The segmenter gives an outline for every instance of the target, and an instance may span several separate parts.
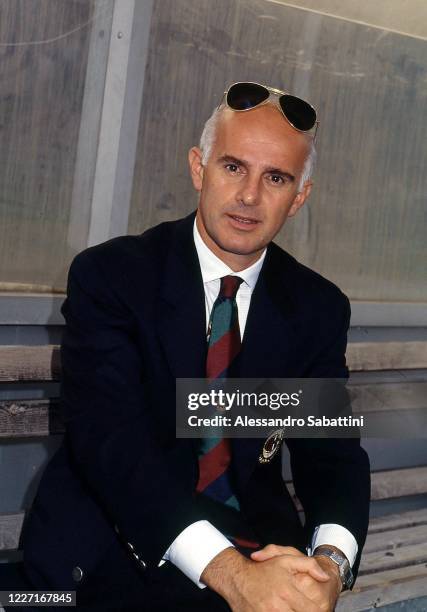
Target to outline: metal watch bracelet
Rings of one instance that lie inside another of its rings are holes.
[[[332,549],[326,547],[322,545],[322,547],[313,551],[313,556],[324,556],[329,558],[338,566],[340,578],[343,586],[343,590],[350,589],[353,584],[354,580],[353,574],[348,560],[345,556]]]

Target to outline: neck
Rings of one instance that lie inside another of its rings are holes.
[[[207,233],[203,223],[200,218],[200,213],[197,211],[196,222],[197,228],[201,238],[210,251],[230,268],[234,272],[239,272],[249,267],[257,261],[261,256],[264,250],[264,249],[248,254],[242,254],[226,251],[219,247],[213,239]]]
[[[242,255],[231,253],[225,253],[221,252],[221,254],[215,252],[218,258],[219,258],[235,272],[239,272],[248,268],[258,260],[261,256],[263,251],[261,251],[254,254],[249,255],[251,256]]]

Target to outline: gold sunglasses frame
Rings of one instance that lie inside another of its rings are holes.
[[[304,103],[311,107],[316,115],[316,120],[313,126],[308,130],[302,130],[296,127],[288,118],[285,114],[280,104],[280,97],[283,95],[293,95],[288,92],[273,88],[266,85],[250,81],[252,82],[236,82],[230,85],[226,91],[224,91],[221,101],[217,108],[218,109],[222,106],[225,100],[225,106],[234,112],[245,112],[266,104],[271,102],[271,92],[276,96],[275,105],[292,128],[301,133],[310,133],[315,128],[313,139],[315,141],[316,139],[319,123],[317,119],[317,110],[308,102],[300,98]],[[229,91],[234,85],[243,85],[247,84],[261,86],[269,92],[269,96],[263,101],[250,108],[242,109],[235,109],[230,106],[227,101],[227,95]],[[291,96],[295,98],[299,96]]]

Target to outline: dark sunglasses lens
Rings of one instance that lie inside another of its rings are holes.
[[[254,83],[238,83],[231,86],[227,94],[227,103],[233,110],[244,110],[252,108],[265,101],[269,96],[268,90],[262,86]]]
[[[294,127],[300,130],[305,131],[310,130],[316,124],[316,112],[309,104],[300,98],[289,95],[283,95],[280,99],[280,104],[283,111],[287,118]]]

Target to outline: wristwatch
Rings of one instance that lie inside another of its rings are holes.
[[[313,556],[324,556],[329,558],[338,565],[340,578],[343,586],[343,590],[350,589],[354,582],[354,578],[348,559],[343,555],[332,549],[325,547],[323,546],[313,552]]]

